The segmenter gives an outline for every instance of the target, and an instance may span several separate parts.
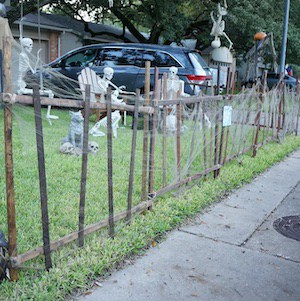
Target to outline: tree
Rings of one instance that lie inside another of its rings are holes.
[[[210,46],[212,39],[210,33],[212,22],[210,18],[210,11],[216,10],[218,1],[223,3],[223,0],[204,0],[200,1],[190,0],[114,0],[114,5],[110,9],[108,0],[41,0],[40,7],[47,7],[56,13],[65,14],[82,21],[86,29],[93,37],[104,33],[94,32],[90,27],[88,21],[116,24],[124,28],[122,37],[125,39],[125,29],[129,30],[134,37],[141,43],[155,43],[162,42],[166,44],[173,42],[179,42],[184,38],[197,38],[199,48]],[[284,16],[284,1],[270,0],[227,0],[228,6],[228,14],[225,18],[226,25],[225,31],[234,43],[233,47],[238,55],[246,53],[253,44],[253,36],[257,31],[273,32],[276,49],[280,53],[282,31]],[[300,21],[298,14],[300,7],[300,0],[292,0],[291,4],[287,53],[287,63],[300,64]],[[20,16],[20,5],[19,0],[12,0],[11,4],[13,8],[8,14],[10,24]],[[36,1],[24,0],[24,14],[37,11]],[[222,41],[225,46],[227,41]]]

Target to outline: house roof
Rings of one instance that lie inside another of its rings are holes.
[[[86,39],[110,42],[113,41],[123,41],[122,37],[123,33],[123,29],[116,26],[88,22],[89,28],[94,32],[98,34],[93,37],[91,33],[84,31],[84,23],[78,20],[72,18],[68,16],[58,15],[53,14],[41,13],[40,16],[40,21],[37,14],[30,14],[26,15],[23,19],[23,25],[38,27],[60,31],[68,31],[73,33]],[[139,42],[127,29],[125,32],[125,38],[130,42]],[[15,22],[19,24],[19,21]]]

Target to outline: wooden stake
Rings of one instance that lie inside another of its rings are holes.
[[[7,213],[8,240],[9,246],[8,253],[10,257],[16,256],[17,252],[16,248],[17,244],[17,231],[16,226],[15,205],[14,182],[14,175],[13,170],[14,166],[13,161],[12,128],[12,105],[8,103],[3,103],[4,115],[4,127],[5,159],[6,181],[6,191]],[[11,39],[7,37],[3,39],[3,93],[12,93],[12,84],[11,61]],[[10,267],[9,271],[11,281],[18,281],[18,271]]]
[[[223,165],[225,165],[227,158],[226,160],[227,156],[228,142],[229,138],[230,128],[232,126],[228,126],[226,130],[226,134],[225,145],[224,154]],[[230,97],[230,103],[228,104],[232,105],[232,97]]]
[[[191,168],[192,160],[193,155],[195,146],[195,139],[196,131],[199,126],[198,121],[199,123],[199,117],[200,103],[197,103],[196,106],[196,117],[195,117],[193,130],[190,147],[190,151],[188,163],[188,167],[187,176],[190,176],[190,172]]]
[[[217,100],[216,103],[216,119],[215,130],[215,134],[214,138],[215,138],[214,156],[214,166],[216,166],[218,162],[218,141],[219,123],[219,100]],[[216,169],[214,172],[214,178],[217,178],[218,174],[218,172]]]
[[[112,115],[111,98],[111,90],[109,87],[107,97],[107,141],[108,173],[108,194],[109,200],[108,198],[109,212],[109,234],[112,239],[114,236],[114,208],[113,187],[113,177],[112,146],[112,120],[111,113]]]
[[[158,87],[159,79],[158,80],[159,75],[159,69],[155,67],[155,98],[153,101],[153,106],[154,112],[151,116],[151,120],[150,139],[150,143],[149,164],[149,182],[148,193],[151,195],[153,192],[154,178],[155,158],[155,146],[157,121],[158,109],[159,85]],[[152,209],[152,206],[151,208],[148,209]]]
[[[84,121],[83,137],[82,154],[82,158],[81,181],[80,193],[79,214],[79,221],[78,246],[81,247],[84,245],[84,231],[85,211],[86,189],[87,172],[88,152],[88,142],[89,128],[90,106],[90,92],[91,88],[90,85],[85,85],[85,96]]]
[[[205,102],[203,99],[202,106],[202,122],[203,140],[203,169],[206,170],[207,166],[207,145],[206,132],[205,115]]]
[[[252,157],[255,157],[257,153],[258,143],[258,139],[260,128],[260,123],[261,111],[261,107],[260,103],[258,103],[257,108],[258,111],[255,122],[256,126],[255,135],[253,146],[253,153]]]
[[[223,109],[221,108],[222,111],[221,116],[222,116],[220,121],[221,125],[221,136],[220,140],[219,155],[218,164],[221,165],[222,163],[222,153],[223,149],[224,135],[223,117]],[[222,169],[220,169],[216,171],[218,177],[220,174],[220,170]],[[223,106],[221,107],[224,107],[224,103],[223,101]]]
[[[176,142],[177,148],[177,174],[179,181],[181,177],[181,137],[180,133],[181,127],[181,106],[179,103],[176,107],[176,114],[177,118],[176,127],[176,138],[177,144]]]
[[[138,123],[138,114],[140,95],[140,90],[137,90],[136,94],[135,109],[133,119],[133,132],[132,136],[131,157],[130,167],[129,182],[128,195],[127,206],[127,210],[126,221],[130,223],[132,212],[131,213],[132,206],[132,195],[133,191],[134,173],[135,158],[136,146],[137,133]]]
[[[143,147],[143,153],[142,180],[142,200],[146,200],[147,198],[147,186],[148,178],[147,180],[148,162],[148,146],[149,126],[149,116],[148,114],[144,114],[144,126]],[[148,61],[146,62],[145,71],[145,96],[146,100],[145,101],[145,105],[149,105],[150,101],[150,62]]]
[[[166,133],[166,124],[167,110],[167,106],[165,105],[163,105],[163,122],[162,129],[163,133],[162,150],[162,156],[163,164],[162,162],[163,178],[163,187],[167,186],[166,185],[166,168],[167,170],[166,163],[166,138],[167,140]],[[163,75],[163,90],[162,92],[164,101],[167,97],[167,93],[166,89],[167,81],[167,75],[165,72]]]
[[[38,162],[39,175],[40,195],[42,218],[43,240],[45,261],[45,265],[47,272],[52,267],[50,245],[49,221],[48,210],[47,188],[46,177],[44,149],[44,148],[42,121],[41,107],[39,89],[39,85],[34,85],[33,90],[33,97],[35,117],[36,135]]]

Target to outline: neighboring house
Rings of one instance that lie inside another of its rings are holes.
[[[39,49],[39,41],[41,42],[42,54],[41,60],[46,63],[51,61],[71,50],[86,44],[97,43],[122,42],[124,41],[123,37],[124,35],[127,42],[138,42],[136,38],[126,30],[123,36],[123,29],[115,26],[101,24],[89,23],[89,28],[94,32],[101,33],[93,37],[90,33],[84,31],[84,24],[78,20],[72,19],[71,17],[51,14],[41,13],[38,21],[38,14],[28,14],[23,19],[23,36],[32,38],[34,42],[33,55]],[[11,28],[13,35],[16,39],[19,39],[20,35],[19,29],[20,21],[16,21]]]

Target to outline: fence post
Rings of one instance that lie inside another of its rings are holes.
[[[203,99],[201,103],[202,109],[202,122],[203,140],[203,168],[205,172],[207,168],[207,144],[206,133],[205,116],[205,99]],[[200,107],[200,102],[199,105]]]
[[[114,236],[114,207],[113,186],[113,177],[112,146],[112,115],[111,117],[112,112],[111,97],[111,90],[112,89],[108,88],[107,99],[107,103],[106,101],[107,107],[107,150],[108,182],[108,191],[109,219],[109,234],[112,239]]]
[[[140,90],[136,90],[136,97],[134,113],[133,120],[133,131],[132,138],[131,155],[130,168],[129,181],[128,196],[127,205],[127,209],[126,222],[130,222],[131,218],[132,200],[133,187],[134,177],[135,154],[136,150],[137,129],[138,127],[138,114],[140,95]]]
[[[52,267],[51,256],[50,244],[49,223],[48,209],[47,186],[45,164],[44,146],[43,133],[42,122],[41,105],[40,98],[39,87],[36,83],[33,87],[33,100],[35,116],[36,136],[37,147],[38,159],[39,179],[40,191],[40,196],[42,215],[42,219],[43,241],[45,261],[46,270],[48,270]]]
[[[79,221],[78,246],[81,247],[84,245],[84,232],[85,210],[86,188],[87,171],[88,151],[88,140],[90,109],[90,93],[91,89],[90,85],[85,85],[84,114],[84,122],[83,137],[82,154],[82,158],[81,181],[80,193],[79,214]]]
[[[17,242],[17,231],[16,226],[15,205],[14,182],[13,163],[12,128],[12,103],[6,103],[3,105],[4,113],[4,128],[5,150],[5,158],[6,180],[6,191],[8,235],[8,240],[9,246],[8,253],[10,257],[16,256],[17,252],[16,248]],[[7,37],[3,39],[3,93],[12,93],[12,89],[11,82],[12,84],[11,61],[11,39]],[[10,274],[10,278],[13,282],[18,280],[18,270],[11,268],[9,270]]]
[[[159,70],[156,66],[155,71],[155,95],[154,99],[152,103],[153,110],[153,114],[151,116],[150,140],[150,144],[149,163],[149,183],[148,192],[150,195],[153,194],[154,177],[155,155],[156,130],[157,122],[158,107],[159,91]],[[153,206],[150,206],[149,209],[151,210]]]
[[[142,179],[142,201],[146,200],[147,196],[147,180],[148,160],[148,146],[149,126],[149,117],[148,113],[144,113],[144,126],[143,147],[143,152]],[[145,105],[149,105],[150,99],[150,63],[148,60],[145,65]]]
[[[257,153],[258,138],[260,129],[260,125],[261,109],[261,104],[262,100],[261,99],[262,97],[260,93],[259,100],[258,107],[257,105],[258,110],[255,121],[257,127],[256,128],[255,132],[255,136],[253,144],[253,152],[252,157],[255,157]]]
[[[300,77],[297,77],[297,82],[296,95],[296,99],[298,99],[297,104],[298,104],[298,108],[296,120],[296,128],[295,135],[298,136],[298,128],[299,124],[300,110],[300,99],[299,95],[300,91],[300,84],[299,86]]]
[[[224,132],[225,130],[223,124],[223,117],[224,119],[223,113],[225,102],[224,98],[223,100],[223,105],[221,111],[222,109],[221,117],[222,115],[221,120],[221,136],[220,140],[219,157],[218,164],[221,165],[222,163],[222,154],[223,150],[224,136]],[[217,172],[217,176],[221,175],[220,174],[220,169],[218,169]]]
[[[218,140],[219,122],[219,113],[220,115],[219,108],[219,99],[216,99],[216,114],[215,135],[214,139],[215,138],[214,156],[214,165],[215,167],[218,163],[218,151],[219,145]],[[218,176],[218,170],[215,170],[214,173],[214,178],[217,178]]]
[[[178,103],[176,106],[176,136],[177,154],[177,174],[179,181],[181,178],[181,137],[180,133],[181,127],[181,104],[180,99]],[[177,96],[179,96],[178,94]]]
[[[277,127],[277,140],[279,144],[281,141],[280,135],[281,125],[281,116],[282,112],[283,96],[284,90],[282,89],[280,89],[280,93],[281,91],[282,95],[280,95],[280,101],[278,105],[278,110]]]
[[[163,159],[162,166],[163,173],[162,175],[163,183],[163,187],[167,186],[166,185],[166,172],[167,168],[166,163],[166,137],[167,139],[166,126],[167,108],[167,107],[165,104],[163,107],[163,119],[162,130],[163,134],[162,151],[162,161]],[[166,98],[167,100],[167,93],[166,89],[167,83],[167,75],[165,72],[163,75],[163,90],[162,92],[164,101]]]

